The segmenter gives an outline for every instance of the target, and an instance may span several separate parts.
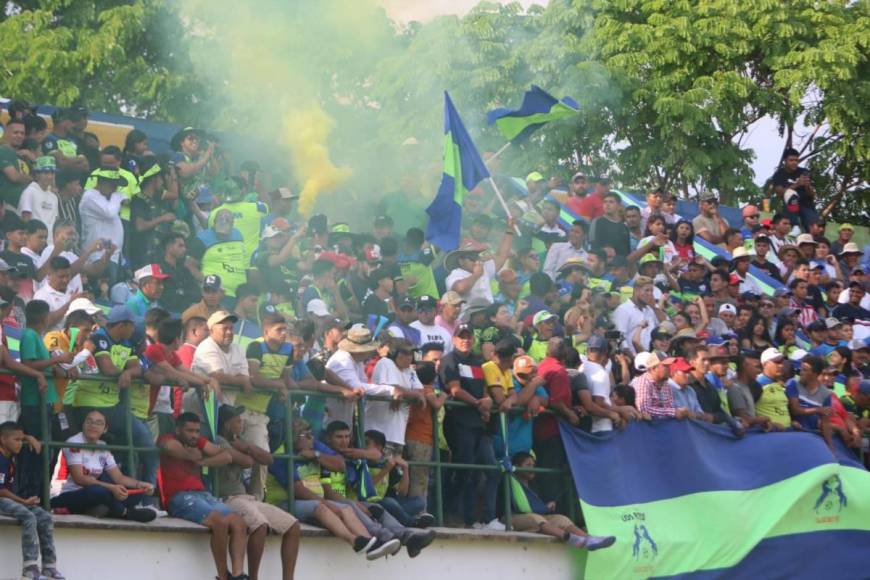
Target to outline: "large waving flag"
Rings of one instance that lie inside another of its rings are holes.
[[[530,90],[524,94],[523,101],[519,109],[514,110],[503,108],[494,109],[487,114],[488,123],[496,126],[505,138],[513,142],[520,142],[526,139],[536,130],[548,122],[571,116],[579,113],[579,104],[570,97],[565,97],[560,101],[537,86],[532,85]]]
[[[585,578],[782,578],[867,577],[867,548],[870,544],[870,475],[843,446],[838,449],[836,460],[819,435],[803,432],[762,433],[754,430],[738,440],[726,428],[693,421],[664,420],[629,424],[623,431],[593,436],[566,425],[559,426],[589,532],[617,536],[617,542],[610,548],[585,556]]]
[[[476,187],[479,182],[490,175],[447,92],[445,92],[444,151],[444,170],[441,183],[436,196],[426,211],[429,216],[426,239],[444,251],[455,250],[460,244],[462,207],[466,193]]]

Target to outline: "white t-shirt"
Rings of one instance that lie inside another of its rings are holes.
[[[83,469],[84,474],[98,479],[104,472],[117,466],[111,452],[107,450],[85,450],[72,447],[63,449],[63,453],[67,466],[80,465]],[[75,483],[70,475],[65,481],[61,489],[62,493],[81,489],[82,487]],[[83,433],[80,432],[67,440],[68,443],[86,443]],[[107,445],[104,441],[99,440],[97,445]]]
[[[50,258],[54,249],[54,245],[49,243],[39,256],[32,256],[28,254],[33,260],[36,269],[41,268]],[[82,279],[80,274],[77,274],[70,279],[68,289],[72,294],[79,293],[83,291]],[[72,252],[68,251],[62,251],[58,255],[67,259],[71,265],[79,260],[79,256]],[[37,289],[47,284],[47,276],[41,280],[36,282]],[[21,253],[26,253],[24,248]]]
[[[632,300],[628,300],[615,309],[612,320],[617,330],[623,333],[624,337],[622,347],[628,349],[631,353],[636,354],[632,339],[635,330],[645,321],[649,324],[641,331],[640,341],[641,345],[646,345],[650,344],[651,335],[653,331],[658,325],[658,320],[652,307],[644,305],[642,311]]]
[[[403,445],[405,441],[405,434],[410,410],[408,404],[403,402],[396,411],[391,408],[391,403],[378,401],[367,401],[365,409],[366,428],[381,431],[385,436],[387,441]],[[422,386],[413,369],[399,370],[394,361],[388,358],[381,358],[375,366],[372,376],[373,382],[388,385],[396,386],[407,389],[422,389]]]
[[[61,309],[71,301],[73,294],[68,287],[66,292],[59,292],[50,285],[46,283],[34,293],[33,298],[45,301],[49,305],[52,312]],[[61,319],[53,326],[48,330],[60,330],[63,326],[63,320]]]
[[[490,303],[494,302],[491,285],[491,281],[496,275],[494,260],[488,260],[483,263],[483,273],[478,279],[467,294],[462,295],[463,299],[468,303],[476,298],[480,298],[484,299]],[[453,284],[471,276],[471,273],[461,268],[456,268],[450,272],[446,279],[445,284],[448,290],[452,289]]]
[[[31,219],[36,219],[42,222],[47,226],[48,232],[48,240],[51,244],[54,223],[57,219],[59,211],[59,201],[57,195],[51,191],[45,191],[34,181],[29,184],[23,191],[20,198],[18,206],[18,211],[19,215],[26,211],[31,213]]]
[[[419,320],[411,323],[411,327],[417,329],[421,334],[421,346],[430,343],[441,343],[444,347],[444,354],[449,353],[453,348],[451,335],[447,330],[440,326],[434,325],[424,325]]]
[[[606,406],[611,406],[611,384],[609,375],[607,370],[599,364],[586,360],[583,365],[581,370],[586,377],[590,392],[593,397],[602,397]],[[594,417],[591,428],[591,432],[610,431],[613,429],[612,421],[608,418],[600,417]]]
[[[215,372],[221,372],[232,375],[242,375],[249,376],[248,362],[239,344],[232,343],[226,352],[209,336],[197,346],[191,365],[191,371],[209,375]],[[235,398],[240,388],[235,387],[230,391],[226,386],[222,392],[222,398],[220,402],[231,405],[235,403]]]

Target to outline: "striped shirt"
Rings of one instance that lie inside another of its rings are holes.
[[[636,403],[638,410],[654,418],[672,418],[676,415],[672,392],[667,380],[657,383],[648,372],[632,379],[631,383],[636,395]]]

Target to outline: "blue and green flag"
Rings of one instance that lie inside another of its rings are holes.
[[[623,430],[593,436],[563,423],[561,433],[589,533],[617,536],[613,547],[579,556],[577,578],[788,578],[867,578],[867,548],[870,544],[870,474],[841,443],[833,454],[818,434],[803,432],[764,433],[754,429],[738,440],[727,428],[694,421],[665,420],[630,424]]]
[[[519,109],[514,110],[503,108],[494,109],[487,114],[488,124],[495,125],[505,138],[514,143],[521,142],[526,139],[535,131],[546,123],[579,114],[579,104],[568,96],[559,100],[546,92],[536,85],[532,85],[530,90],[524,94],[523,101]]]
[[[442,250],[447,251],[456,249],[460,243],[462,208],[465,195],[490,175],[448,94],[445,90],[444,151],[444,169],[440,186],[434,199],[426,210],[429,217],[426,239]]]

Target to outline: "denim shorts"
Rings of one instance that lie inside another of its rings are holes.
[[[225,516],[235,512],[207,491],[189,491],[187,492],[178,492],[169,501],[168,511],[171,516],[190,521],[199,524],[212,512],[217,512]]]

